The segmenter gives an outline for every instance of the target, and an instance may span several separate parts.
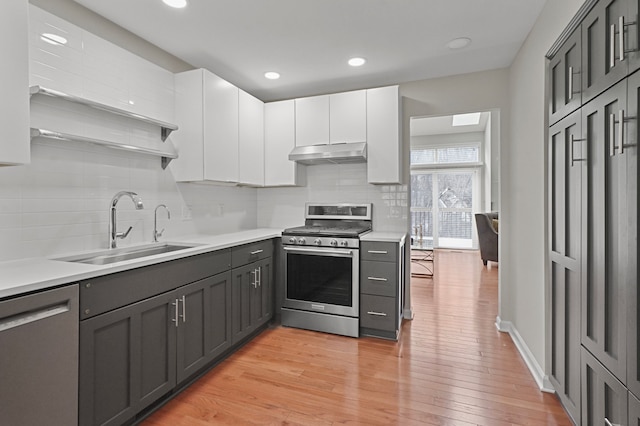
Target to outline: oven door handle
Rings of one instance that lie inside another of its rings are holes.
[[[284,250],[292,252],[311,253],[322,255],[336,255],[352,257],[353,253],[353,250],[331,250],[333,249],[325,250],[311,248],[293,247],[284,246]]]

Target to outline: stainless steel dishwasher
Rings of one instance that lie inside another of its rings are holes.
[[[79,325],[78,302],[78,285],[73,285],[0,302],[0,425],[11,425],[15,426],[28,425],[77,425],[78,402],[78,333]]]

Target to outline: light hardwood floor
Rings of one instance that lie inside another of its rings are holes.
[[[144,426],[191,426],[220,424],[346,425],[350,424],[377,425],[467,424],[490,425],[572,425],[555,396],[540,392],[508,335],[498,332],[494,324],[497,313],[497,267],[484,268],[477,252],[437,251],[435,278],[412,278],[412,303],[415,314],[413,321],[405,321],[399,342],[367,338],[357,339],[276,326],[264,332],[146,420]]]

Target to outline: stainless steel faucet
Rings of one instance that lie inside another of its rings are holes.
[[[132,229],[131,225],[125,233],[117,232],[116,223],[116,206],[120,198],[124,196],[127,196],[132,199],[137,210],[143,209],[143,204],[142,200],[136,193],[129,191],[120,191],[115,195],[111,201],[110,206],[109,235],[109,247],[113,249],[117,247],[117,238],[126,238]]]
[[[155,208],[154,215],[154,225],[153,238],[153,242],[158,242],[158,237],[161,237],[164,231],[164,227],[161,231],[157,232],[157,213],[159,208],[162,207],[166,210],[168,219],[170,219],[170,212],[168,208],[165,204],[160,204]]]

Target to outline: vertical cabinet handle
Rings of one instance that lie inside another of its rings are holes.
[[[615,128],[616,118],[614,113],[613,113],[609,115],[609,156],[614,156],[615,154]]]
[[[175,300],[171,305],[175,307],[175,314],[174,319],[171,319],[171,321],[175,323],[175,327],[178,327],[178,322],[179,314],[178,309],[179,311],[178,304],[178,299],[175,299]]]
[[[258,281],[258,286],[262,287],[261,286],[261,267],[262,266],[258,267],[257,271]]]
[[[615,35],[616,31],[615,24],[611,24],[610,28],[609,39],[609,62],[610,68],[616,67],[615,66]]]
[[[179,316],[182,318],[182,323],[186,322],[186,297],[184,294],[181,299],[182,305],[182,315]]]
[[[585,157],[581,158],[575,158],[574,152],[574,148],[575,142],[580,142],[585,141],[587,140],[583,138],[581,139],[576,139],[573,134],[570,134],[569,140],[570,148],[570,164],[572,168],[576,162],[586,161]]]
[[[612,423],[609,419],[605,417],[604,422],[605,420],[605,425],[608,426],[621,426],[621,424],[616,423]]]
[[[571,65],[568,70],[569,75],[568,76],[568,99],[570,102],[573,98],[573,68]]]
[[[625,59],[624,36],[625,27],[624,16],[620,16],[619,19],[619,29],[618,33],[619,51],[619,60],[622,61]]]
[[[623,109],[618,110],[618,126],[619,124],[618,130],[619,150],[619,154],[623,154],[624,152],[624,130],[625,114]]]

